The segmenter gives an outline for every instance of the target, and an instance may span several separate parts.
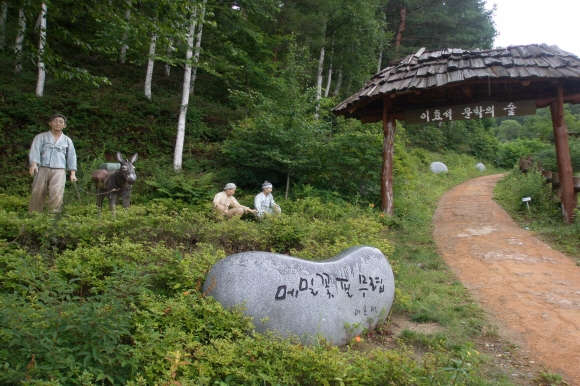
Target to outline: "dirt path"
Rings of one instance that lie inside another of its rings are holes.
[[[470,180],[454,188],[441,197],[434,218],[434,238],[443,257],[482,308],[488,313],[491,323],[497,325],[500,336],[516,344],[529,353],[530,361],[540,363],[547,369],[562,375],[569,385],[580,385],[580,268],[569,258],[551,248],[533,237],[531,232],[520,228],[492,199],[492,190],[502,175],[490,175]]]

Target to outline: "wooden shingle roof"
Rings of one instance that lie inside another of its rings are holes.
[[[400,119],[404,110],[479,102],[486,100],[502,101],[531,99],[538,100],[538,107],[542,107],[542,101],[555,96],[556,83],[563,83],[566,102],[580,103],[580,58],[555,46],[549,46],[545,44],[534,44],[487,50],[477,50],[471,51],[454,48],[432,51],[421,50],[382,70],[366,83],[363,88],[334,108],[333,112],[337,115],[358,118],[365,122],[380,121],[385,98],[389,98],[389,111]]]

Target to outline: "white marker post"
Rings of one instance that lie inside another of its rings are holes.
[[[523,199],[522,197],[522,202],[525,202],[527,206],[528,212],[531,214],[529,206],[529,202],[531,201],[531,197],[524,197]]]

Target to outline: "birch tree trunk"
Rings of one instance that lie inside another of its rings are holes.
[[[191,82],[191,72],[192,68],[191,63],[191,59],[193,55],[193,46],[197,15],[193,11],[191,18],[187,40],[187,44],[186,59],[184,75],[182,99],[178,123],[177,134],[174,155],[174,170],[179,172],[182,168],[182,162],[185,128],[186,118],[188,107],[190,93],[189,90]]]
[[[329,66],[327,84],[325,90],[324,97],[327,98],[329,94],[329,90],[331,85],[332,73],[333,72],[332,65],[332,61]]]
[[[173,46],[174,42],[174,39],[170,37],[168,46],[166,52],[166,54],[168,59],[171,57],[174,50]],[[168,77],[170,76],[171,72],[171,64],[167,62],[165,64],[165,76]]]
[[[385,44],[384,38],[380,38],[379,50],[379,54],[377,66],[377,73],[381,72],[384,52]],[[388,24],[386,14],[386,9],[382,9],[382,20],[385,24],[385,26]]]
[[[128,26],[126,26],[122,36],[122,43],[120,51],[119,59],[120,63],[124,64],[126,61],[126,56],[128,48],[127,42],[128,36]],[[130,4],[130,0],[126,0],[126,3],[129,8],[126,9],[125,14],[125,19],[127,23],[129,22],[131,14]]]
[[[290,174],[290,170],[288,170],[287,175],[286,185],[285,194],[285,200],[289,199],[288,198],[289,190]]]
[[[317,73],[316,94],[316,101],[318,101],[321,99],[322,79],[323,67],[325,52],[325,44],[326,26],[326,22],[325,22],[322,29],[322,42],[320,50]],[[317,102],[315,112],[315,119],[318,119],[319,115],[320,104]]]
[[[16,37],[14,49],[15,55],[15,66],[14,70],[16,74],[20,74],[22,70],[22,62],[21,64],[24,38],[25,33],[26,29],[26,20],[24,8],[24,4],[19,10],[18,27],[17,35]]]
[[[338,77],[336,86],[334,91],[333,96],[338,96],[342,83],[343,78],[343,74],[342,70],[339,70],[338,73]]]
[[[39,37],[38,60],[38,76],[36,90],[36,97],[42,97],[44,89],[46,74],[45,64],[43,60],[46,42],[46,36],[47,14],[47,7],[46,2],[43,1],[41,5],[41,13],[39,17]]]
[[[333,68],[334,47],[334,32],[333,35],[331,46],[331,52],[329,66],[327,83],[324,96],[326,98],[328,97],[331,84]]]
[[[325,52],[325,48],[324,44],[323,44],[320,50],[320,54],[319,58],[317,75],[316,96],[316,100],[319,100],[321,97],[321,91],[322,79],[323,67]]]
[[[7,1],[3,1],[1,6],[0,9],[0,50],[4,49],[6,40],[6,22],[8,6],[8,2]]]
[[[194,65],[192,69],[192,76],[191,81],[190,94],[194,94],[194,89],[196,78],[197,72],[200,53],[200,49],[202,37],[203,24],[206,8],[207,0],[203,0],[203,2],[201,6],[197,37],[196,42],[194,58]]]
[[[157,34],[158,33],[154,32],[151,38],[148,61],[146,77],[145,82],[145,88],[144,92],[146,97],[151,100],[152,95],[151,91],[152,79],[154,64],[156,46]]]

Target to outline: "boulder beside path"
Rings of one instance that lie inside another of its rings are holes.
[[[432,162],[430,165],[430,169],[433,173],[437,174],[446,173],[448,172],[448,168],[447,167],[444,163],[440,162]]]

